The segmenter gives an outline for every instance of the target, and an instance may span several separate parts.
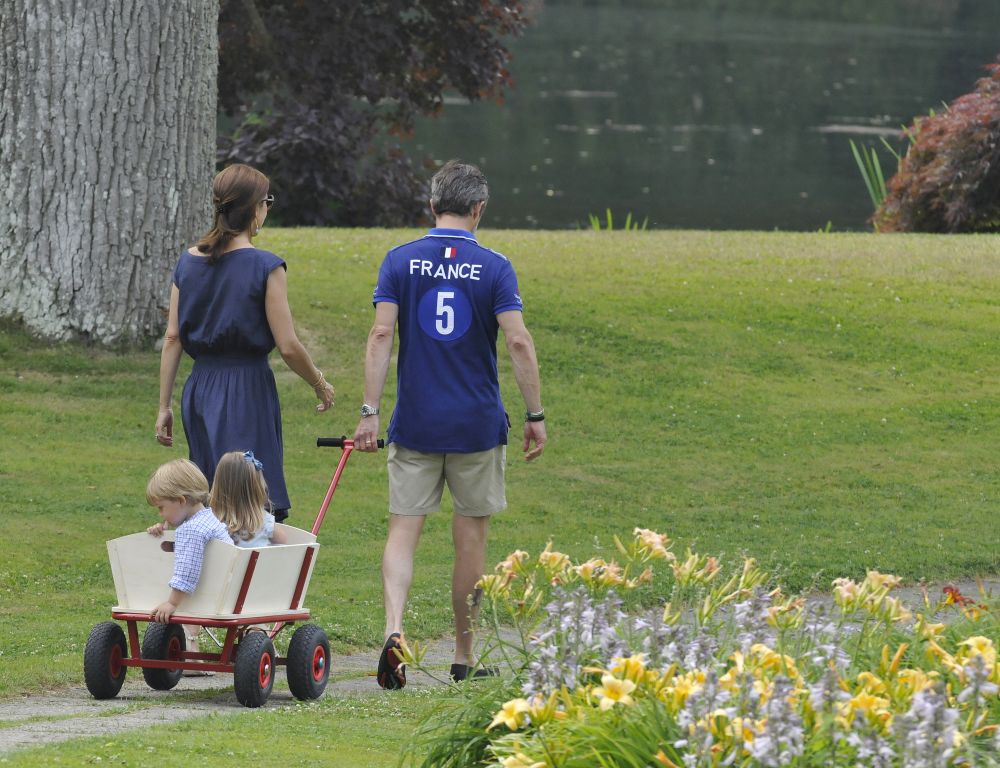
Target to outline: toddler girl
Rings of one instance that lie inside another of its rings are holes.
[[[275,517],[264,509],[268,504],[268,490],[263,474],[263,464],[250,452],[231,451],[223,455],[217,465],[211,492],[211,508],[220,521],[226,526],[233,541],[237,546],[250,548],[286,543],[287,539],[285,532],[275,528]]]

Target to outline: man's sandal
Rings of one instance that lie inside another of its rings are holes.
[[[377,673],[377,682],[383,689],[394,690],[403,688],[406,684],[405,665],[398,654],[402,651],[400,643],[401,637],[400,633],[392,633],[386,641],[383,648],[379,659]]]
[[[496,667],[482,668],[478,668],[473,672],[470,666],[462,664],[451,664],[450,677],[454,682],[460,682],[470,677],[470,671],[472,679],[499,676],[499,671]]]

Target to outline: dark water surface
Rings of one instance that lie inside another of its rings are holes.
[[[410,144],[415,156],[429,156],[439,162],[454,156],[481,164],[490,179],[492,197],[484,226],[556,228],[587,226],[587,215],[612,207],[619,227],[627,212],[657,228],[759,229],[811,230],[831,222],[835,229],[865,230],[872,207],[849,150],[849,138],[880,146],[880,134],[902,149],[899,126],[969,91],[1000,51],[1000,0],[885,0],[817,2],[810,0],[668,0],[624,3],[545,2],[524,37],[514,42],[512,71],[517,83],[503,104],[449,101],[440,117],[421,121]],[[890,175],[896,161],[882,148],[883,165]]]

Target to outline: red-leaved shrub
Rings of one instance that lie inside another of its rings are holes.
[[[958,233],[1000,231],[1000,56],[997,61],[985,67],[989,74],[978,81],[974,91],[955,100],[945,112],[915,119],[907,132],[915,138],[901,162],[897,174],[888,182],[886,198],[871,219],[878,232],[913,232]]]

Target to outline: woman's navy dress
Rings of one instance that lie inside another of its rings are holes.
[[[279,519],[290,506],[283,471],[282,425],[277,389],[267,356],[276,345],[265,313],[265,296],[268,277],[275,268],[286,268],[283,260],[271,253],[253,247],[229,251],[213,264],[205,257],[182,253],[174,272],[173,282],[179,289],[178,317],[181,346],[194,360],[193,369],[183,388],[182,416],[192,461],[202,469],[211,484],[218,460],[225,452],[251,450],[262,463],[271,501]]]

